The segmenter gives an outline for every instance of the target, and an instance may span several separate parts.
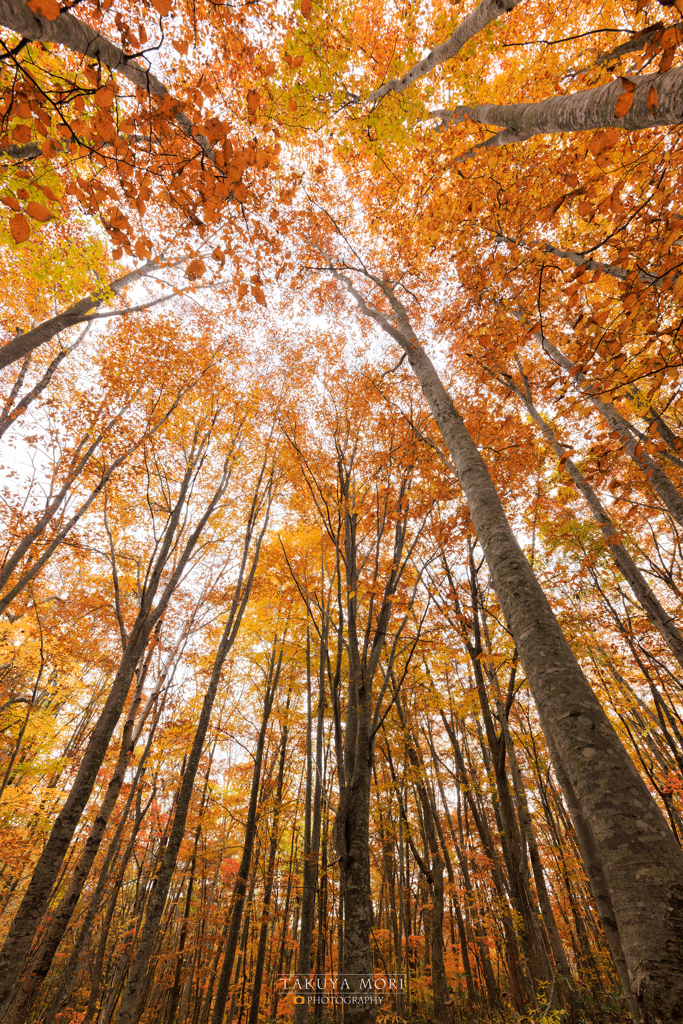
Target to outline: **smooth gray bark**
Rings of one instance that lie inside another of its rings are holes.
[[[73,304],[63,312],[24,333],[15,336],[11,341],[0,347],[0,369],[26,356],[40,346],[46,343],[64,330],[95,318],[95,312],[109,297],[112,292],[118,296],[130,285],[160,268],[155,261],[151,260],[135,270],[106,285],[99,291]],[[0,0],[0,8],[4,1]]]
[[[616,104],[624,90],[619,79],[597,88],[562,96],[556,96],[534,103],[464,105],[450,110],[437,110],[430,112],[430,117],[439,118],[445,127],[468,119],[481,124],[498,126],[504,129],[458,158],[462,160],[480,149],[511,144],[542,134],[582,131],[612,127],[629,131],[661,126],[677,125],[683,121],[683,67],[676,67],[660,75],[632,76],[630,80],[635,84],[632,107],[623,117],[617,117],[615,113]],[[651,87],[657,91],[658,103],[654,111],[647,105]]]
[[[634,994],[646,1024],[677,1024],[683,1017],[683,854],[659,807],[635,767],[570,648],[545,595],[510,526],[486,466],[427,353],[417,339],[404,308],[387,282],[372,278],[391,306],[397,327],[359,293],[346,274],[331,268],[331,273],[354,298],[362,313],[376,322],[400,346],[411,364],[450,454],[469,507],[472,522],[489,567],[495,591],[516,644],[538,711],[543,731],[552,741],[554,754],[572,785],[580,810],[591,828],[609,890]]]
[[[456,28],[446,41],[440,44],[411,68],[400,78],[390,80],[374,91],[366,98],[370,103],[379,100],[391,92],[399,93],[440,65],[456,56],[467,43],[501,15],[510,12],[520,0],[482,0],[471,14],[466,17]]]
[[[673,484],[669,477],[639,443],[629,422],[618,413],[612,402],[605,402],[595,391],[595,386],[591,384],[579,368],[539,330],[535,335],[546,353],[571,376],[576,384],[601,414],[612,429],[617,432],[625,450],[646,476],[655,492],[669,512],[679,525],[683,526],[683,496]]]
[[[525,390],[519,389],[509,377],[503,380],[504,385],[522,400],[529,414],[540,429],[546,441],[560,460],[565,458],[565,468],[576,488],[582,495],[611,550],[614,560],[646,615],[661,635],[676,660],[683,670],[683,638],[672,617],[665,610],[621,541],[619,534],[598,496],[572,459],[566,456],[566,451],[556,438],[552,429],[541,416],[533,402],[528,382],[523,374]]]
[[[123,76],[147,93],[161,97],[169,95],[169,90],[155,75],[137,61],[126,56],[122,49],[64,9],[56,20],[51,20],[30,10],[22,0],[0,0],[0,23],[29,41],[58,44],[105,66]],[[214,154],[206,138],[195,133],[191,121],[177,106],[173,112],[177,122],[185,134],[198,144],[205,156],[213,160]]]

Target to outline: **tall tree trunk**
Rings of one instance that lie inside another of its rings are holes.
[[[513,637],[537,706],[543,732],[552,740],[552,756],[566,773],[586,822],[591,829],[610,894],[634,993],[646,1024],[674,1024],[683,1017],[683,854],[662,813],[636,769],[580,667],[509,524],[487,468],[432,363],[414,333],[405,309],[387,284],[377,280],[393,310],[399,329],[369,305],[346,277],[336,272],[365,314],[378,322],[406,353],[448,449],[469,506],[472,521],[489,567],[496,594]]]
[[[140,608],[126,645],[121,662],[103,709],[92,732],[75,780],[53,826],[36,865],[20,907],[11,925],[0,955],[0,1015],[7,1011],[14,983],[20,974],[72,839],[92,790],[112,736],[124,707],[132,680],[153,629],[161,619],[176,588],[196,543],[222,495],[229,478],[229,462],[225,463],[222,480],[177,558],[172,574],[155,605],[155,601],[173,544],[177,541],[186,499],[196,468],[191,458],[179,490],[179,496],[168,519],[154,563],[150,569]],[[201,444],[192,455],[200,458]],[[208,444],[209,434],[201,443]]]
[[[297,972],[300,980],[304,981],[309,978],[312,956],[312,938],[315,918],[316,889],[318,877],[318,863],[320,840],[322,780],[322,753],[324,701],[324,669],[326,652],[321,644],[319,663],[319,689],[316,725],[315,780],[313,785],[312,711],[310,633],[307,628],[307,725],[306,748],[306,783],[304,835],[304,860],[300,939]],[[305,1024],[309,1017],[308,1001],[294,1004],[294,1024]]]
[[[266,875],[266,881],[262,905],[262,916],[256,962],[252,984],[251,1001],[248,1024],[258,1024],[262,981],[265,963],[268,932],[270,925],[270,907],[275,875],[275,863],[279,838],[279,830],[288,734],[288,726],[285,725],[282,732],[277,784]],[[289,699],[286,706],[289,707]]]
[[[265,495],[260,494],[265,467],[264,462],[254,491],[243,543],[239,574],[229,612],[213,665],[210,681],[204,699],[191,750],[184,770],[172,827],[164,856],[149,903],[140,939],[121,1000],[116,1020],[118,1024],[135,1024],[139,1017],[144,996],[144,984],[183,837],[195,781],[225,660],[237,637],[250,594],[262,543],[268,524],[271,497],[270,484],[266,489]],[[252,552],[252,544],[259,514],[264,503],[266,507],[263,523]],[[267,724],[275,690],[267,688],[264,715]],[[265,740],[265,723],[261,732]]]
[[[233,890],[231,915],[224,948],[224,958],[218,983],[212,1015],[212,1024],[222,1024],[224,1017],[240,932],[258,820],[258,799],[264,750],[268,723],[276,690],[278,685],[282,666],[283,649],[281,645],[278,656],[276,638],[271,651],[269,672],[264,699],[262,718],[255,754],[250,799],[245,830],[243,851]]]

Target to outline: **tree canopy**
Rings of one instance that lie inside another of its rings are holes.
[[[281,0],[143,0],[0,0],[0,955],[0,1024],[427,1024],[679,1024],[683,1017],[683,196],[683,0],[578,1],[553,9],[534,0]]]

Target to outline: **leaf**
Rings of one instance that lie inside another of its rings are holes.
[[[152,3],[157,12],[163,17],[166,17],[170,12],[171,8],[171,4],[170,0],[152,0]]]
[[[615,108],[615,116],[618,118],[625,116],[631,108],[633,104],[635,89],[635,84],[622,76],[620,81],[624,90],[617,101]]]
[[[31,231],[29,222],[23,214],[19,214],[10,221],[10,231],[16,244],[19,244],[25,241],[30,237]]]
[[[250,113],[254,114],[259,108],[261,101],[260,95],[257,90],[250,89],[247,94],[247,103]]]
[[[44,157],[48,159],[56,155],[57,151],[57,147],[54,141],[48,138],[41,146],[41,151]]]
[[[206,270],[206,264],[199,258],[191,261],[185,271],[185,276],[190,280],[196,280],[202,277]]]
[[[95,92],[93,99],[97,106],[107,109],[112,106],[114,99],[114,90],[110,87],[102,87]]]
[[[25,144],[31,141],[31,129],[26,125],[21,124],[15,127],[12,132],[13,141],[19,144]]]
[[[19,201],[13,196],[8,196],[4,197],[0,197],[0,202],[2,203],[10,209],[16,212],[20,211],[21,207]]]
[[[59,17],[61,10],[59,3],[54,0],[28,0],[27,5],[31,11],[51,21],[55,20]]]
[[[302,0],[301,5],[301,12],[304,18],[310,19],[312,12],[312,0]]]
[[[251,288],[251,293],[255,298],[260,305],[265,306],[266,304],[265,295],[260,285],[254,284]]]
[[[27,205],[26,210],[30,217],[40,222],[44,222],[50,219],[54,216],[50,210],[45,206],[35,201],[30,201]]]
[[[658,73],[663,74],[672,68],[676,47],[672,46],[665,50],[662,56],[658,69]]]

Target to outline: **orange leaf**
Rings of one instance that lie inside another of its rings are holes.
[[[41,222],[45,222],[53,217],[53,215],[49,209],[44,205],[34,201],[30,201],[27,205],[27,212],[32,218]]]
[[[43,156],[49,159],[54,156],[57,152],[57,147],[51,139],[48,139],[42,144],[41,149]]]
[[[670,48],[675,48],[678,42],[677,30],[675,26],[671,26],[665,30],[661,38],[660,43],[662,50],[666,51]]]
[[[60,201],[56,194],[54,192],[48,185],[41,183],[39,186],[40,188],[49,200],[58,204]]]
[[[26,218],[23,214],[19,214],[10,221],[10,230],[13,238],[16,244],[26,241],[30,236],[30,225]]]
[[[290,111],[295,112],[297,109],[297,105],[296,101],[292,98],[290,98],[288,102],[288,104]]]
[[[259,94],[256,90],[250,89],[247,94],[247,102],[248,108],[251,113],[255,113],[261,103],[261,99]]]
[[[623,92],[617,101],[615,109],[615,116],[618,118],[624,117],[632,107],[634,96],[634,91],[632,90]]]
[[[147,243],[142,239],[138,239],[135,243],[133,248],[138,258],[143,259],[148,257],[149,251],[149,247]]]
[[[255,297],[257,302],[261,305],[265,306],[266,302],[264,293],[262,289],[259,284],[254,284],[251,288],[251,294]]]
[[[36,14],[40,15],[49,20],[54,21],[59,17],[61,10],[59,3],[54,0],[28,0],[27,6]]]
[[[303,16],[307,19],[311,18],[312,12],[312,0],[302,0],[301,5],[301,12]]]
[[[170,12],[171,6],[170,0],[152,0],[152,4],[159,14],[163,17],[167,16]]]
[[[0,202],[2,203],[10,209],[17,212],[21,209],[20,205],[17,199],[13,196],[9,196],[5,197],[0,197]]]
[[[202,259],[195,259],[186,267],[185,276],[190,280],[196,280],[202,277],[206,271],[206,267]]]
[[[97,105],[102,108],[108,108],[112,106],[114,98],[113,88],[109,87],[102,87],[95,92],[94,96],[94,100]]]
[[[658,95],[656,90],[654,87],[650,87],[648,94],[647,100],[647,104],[650,111],[653,115],[656,114],[657,109],[658,105]]]
[[[12,133],[13,141],[19,144],[24,144],[30,142],[31,138],[31,129],[26,125],[21,124],[14,128]]]
[[[658,73],[662,74],[668,71],[672,67],[675,53],[675,45],[666,49],[664,52],[658,68]]]
[[[241,301],[248,292],[248,285],[243,282],[239,284],[238,293],[238,301]]]

